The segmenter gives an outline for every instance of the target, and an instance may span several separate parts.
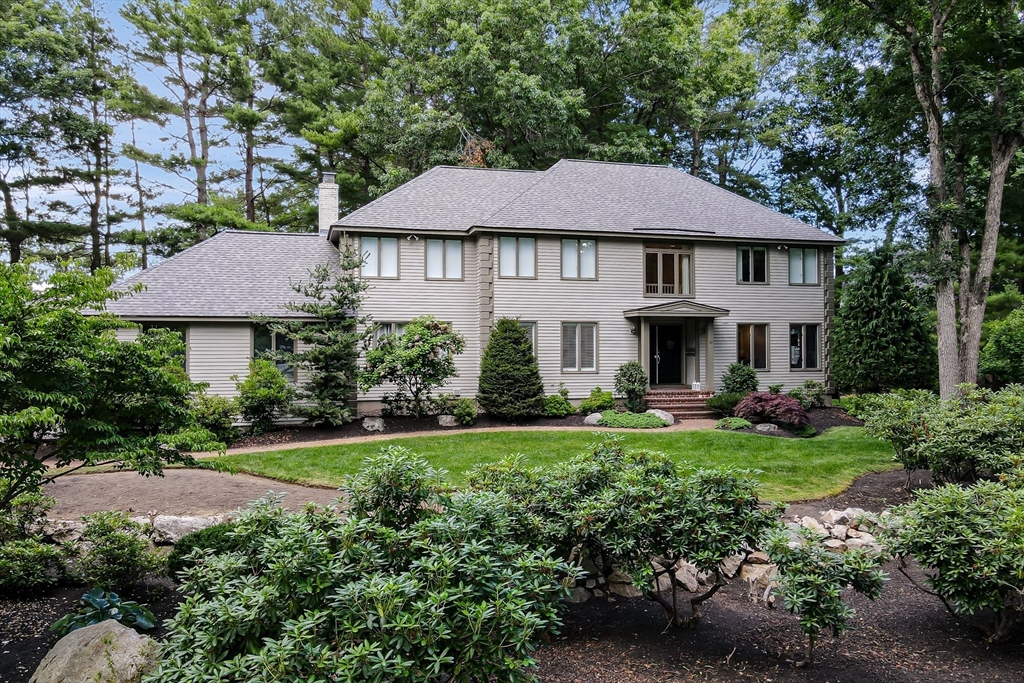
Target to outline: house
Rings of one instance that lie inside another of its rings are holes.
[[[730,363],[743,361],[758,370],[762,388],[778,382],[788,389],[813,378],[830,390],[830,337],[834,313],[833,250],[841,239],[667,166],[562,160],[544,172],[438,166],[339,220],[336,186],[329,175],[320,186],[318,234],[223,232],[125,281],[127,286],[141,281],[148,290],[112,303],[109,310],[146,325],[181,326],[188,345],[186,368],[195,381],[209,382],[211,393],[234,395],[233,375],[243,375],[253,354],[291,341],[273,339],[252,327],[250,314],[290,315],[283,305],[296,297],[290,286],[318,263],[338,261],[338,244],[351,239],[365,256],[360,274],[370,282],[363,308],[384,331],[398,331],[410,319],[427,313],[451,322],[467,340],[451,390],[464,397],[475,394],[481,356],[496,318],[516,317],[531,337],[547,392],[554,393],[563,383],[573,400],[585,397],[596,385],[610,390],[619,365],[638,359],[648,371],[653,390],[670,390],[685,403],[685,390],[714,391]],[[382,389],[358,397],[361,412],[378,408]]]

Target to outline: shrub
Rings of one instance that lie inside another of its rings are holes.
[[[602,426],[619,428],[642,429],[658,428],[668,426],[668,422],[654,414],[647,413],[617,412],[613,410],[608,410],[603,412],[598,424]]]
[[[238,433],[234,425],[237,408],[235,402],[228,398],[217,395],[200,394],[193,399],[192,412],[197,424],[211,432],[220,441],[229,444],[238,439]]]
[[[75,563],[75,575],[87,584],[108,590],[128,588],[139,582],[143,577],[161,566],[161,558],[150,550],[145,526],[133,521],[123,512],[108,511],[96,513],[82,518],[85,523],[81,538],[85,550]]]
[[[809,424],[808,414],[796,399],[786,395],[762,392],[748,394],[734,409],[735,416],[749,420],[771,421],[778,422],[790,427],[799,428]]]
[[[248,374],[243,381],[238,381],[238,376],[233,376],[239,394],[236,401],[243,418],[250,421],[252,433],[261,434],[275,428],[277,419],[286,414],[295,396],[294,388],[285,376],[279,371],[274,362],[264,359],[251,359]]]
[[[481,361],[477,400],[487,413],[506,420],[516,421],[539,414],[544,406],[544,388],[538,368],[533,346],[527,333],[515,318],[502,318],[497,321],[491,333]]]
[[[63,554],[57,546],[43,543],[33,538],[8,541],[0,546],[0,593],[8,594],[29,593],[45,588],[54,584],[64,575],[65,567]]]
[[[775,395],[781,394],[783,386],[783,383],[777,383],[768,385],[768,393]]]
[[[423,316],[414,319],[406,325],[401,335],[390,334],[380,337],[376,347],[366,353],[365,366],[359,377],[360,389],[365,392],[387,383],[392,383],[396,389],[383,395],[382,402],[386,414],[410,414],[419,417],[427,414],[433,404],[432,393],[458,374],[454,358],[464,350],[465,340],[449,322],[436,320],[433,316]]]
[[[37,492],[20,494],[12,500],[5,514],[0,514],[0,545],[11,541],[22,540],[32,537],[45,520],[47,512],[55,505],[55,499]],[[0,479],[0,497],[9,485],[6,479]]]
[[[813,532],[805,529],[799,542],[795,543],[785,531],[779,529],[767,535],[763,546],[778,568],[779,576],[778,594],[782,597],[785,609],[799,616],[800,629],[809,637],[804,660],[798,666],[812,662],[814,644],[822,630],[829,630],[837,638],[847,630],[847,622],[854,612],[843,600],[843,591],[849,586],[873,600],[880,595],[886,577],[880,568],[882,558],[878,553],[864,549],[855,549],[842,553],[836,553],[823,546]]]
[[[732,415],[736,406],[743,398],[746,394],[738,393],[722,393],[713,395],[707,399],[706,405],[709,409],[714,410],[727,417]]]
[[[988,339],[981,353],[979,372],[991,375],[997,383],[1024,383],[1024,307],[1011,312],[1004,320],[993,323]]]
[[[115,620],[125,626],[138,630],[148,630],[155,627],[156,621],[154,616],[147,606],[133,601],[123,601],[117,593],[107,593],[98,588],[94,588],[83,595],[80,601],[81,608],[76,612],[64,616],[51,626],[51,630],[60,638],[77,629],[96,624],[109,619]]]
[[[756,371],[748,365],[737,362],[729,365],[723,377],[723,393],[732,394],[746,394],[752,392],[756,392],[758,388],[758,375]]]
[[[787,392],[787,395],[795,399],[806,409],[817,408],[824,407],[824,385],[811,379],[805,381],[802,387],[797,387]]]
[[[476,422],[478,412],[476,403],[472,399],[466,398],[460,398],[455,403],[453,414],[458,422],[463,425],[470,426]]]
[[[648,376],[642,364],[636,361],[630,361],[620,366],[615,377],[615,391],[624,397],[627,410],[633,413],[643,413],[646,409],[646,396],[649,386]]]
[[[182,590],[187,596],[169,627],[163,660],[150,680],[165,682],[204,680],[288,681],[297,680],[423,681],[442,680],[528,680],[532,649],[557,629],[560,604],[577,572],[545,551],[523,546],[515,540],[517,508],[505,494],[474,491],[438,493],[436,471],[404,450],[391,448],[345,485],[352,506],[347,516],[310,506],[300,513],[285,513],[270,500],[255,504],[238,519],[238,536],[245,543],[239,551],[214,556],[186,572]]]
[[[753,426],[753,424],[745,419],[734,417],[727,417],[719,420],[716,424],[716,429],[731,430],[738,430],[747,429]]]
[[[1011,385],[998,392],[963,385],[957,396],[947,400],[940,400],[929,392],[898,392],[866,398],[862,413],[868,432],[892,443],[897,458],[908,472],[921,468],[930,469],[936,480],[945,483],[970,482],[981,476],[1001,474],[1014,468],[1019,455],[1024,452],[1024,386]]]
[[[192,551],[211,551],[215,553],[220,553],[237,550],[240,544],[232,535],[236,525],[231,522],[224,522],[185,535],[177,541],[167,559],[167,567],[169,575],[174,579],[182,570],[195,566],[196,562]]]
[[[560,383],[558,392],[546,398],[544,403],[543,414],[549,417],[563,417],[576,414],[577,410],[571,403],[568,398],[569,394],[563,383]]]
[[[1020,532],[1024,515],[1024,490],[996,482],[983,482],[967,488],[949,485],[919,492],[913,502],[892,510],[894,521],[879,534],[889,553],[900,558],[900,570],[904,572],[903,557],[913,557],[926,571],[927,582],[949,611],[972,622],[984,631],[990,643],[1004,641],[1012,634],[1014,625],[1024,619],[1024,573],[1021,568],[1021,559],[1024,555],[1024,535]]]
[[[591,391],[589,397],[580,402],[579,413],[587,415],[612,409],[615,407],[615,400],[612,392],[602,391],[601,387],[597,387]]]

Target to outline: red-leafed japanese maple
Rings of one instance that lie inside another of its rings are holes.
[[[784,394],[774,394],[766,392],[749,393],[735,408],[733,414],[738,417],[753,421],[768,421],[781,423],[787,426],[799,428],[809,424],[809,417],[799,401],[792,397]]]

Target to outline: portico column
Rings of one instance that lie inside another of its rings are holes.
[[[638,358],[650,378],[651,374],[649,347],[650,332],[648,320],[645,318],[638,319],[639,331],[639,341]]]
[[[714,391],[714,318],[709,318],[706,324],[705,343],[705,361],[706,365],[705,372],[705,390],[710,391]]]

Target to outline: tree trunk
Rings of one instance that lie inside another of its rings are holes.
[[[694,176],[698,176],[702,160],[702,143],[699,131],[695,126],[691,132],[692,148],[690,174]]]
[[[250,128],[246,128],[244,140],[245,150],[245,203],[246,219],[251,222],[255,222],[255,196],[253,184],[254,182],[254,154],[255,140],[254,131]],[[248,109],[252,110],[254,103],[254,95],[250,93],[247,102]]]
[[[961,343],[960,347],[961,377],[963,382],[977,383],[982,325],[993,271],[999,232],[1001,225],[1001,211],[1006,179],[1010,167],[1020,145],[1019,138],[995,134],[992,140],[989,184],[986,198],[983,233],[976,271],[970,281],[961,283],[960,296],[965,303],[961,317]]]

